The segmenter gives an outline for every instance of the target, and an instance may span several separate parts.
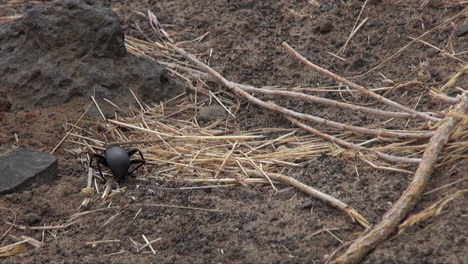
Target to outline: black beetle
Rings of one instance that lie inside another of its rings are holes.
[[[140,167],[145,164],[145,160],[141,151],[137,149],[133,149],[128,151],[121,147],[115,146],[106,149],[103,155],[98,154],[94,154],[91,158],[89,166],[91,167],[94,159],[95,159],[101,177],[103,182],[105,182],[105,179],[102,173],[100,164],[109,167],[113,175],[117,178],[117,182],[120,184],[124,183],[127,177],[128,176]],[[137,152],[139,152],[141,159],[130,160],[131,156]],[[129,171],[131,164],[138,164],[138,165]]]

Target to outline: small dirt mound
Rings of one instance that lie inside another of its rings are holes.
[[[58,1],[48,4],[42,4],[32,9],[22,18],[0,26],[0,75],[0,110],[5,111],[27,110],[64,103],[76,96],[89,96],[94,94],[98,98],[111,98],[119,104],[126,105],[131,99],[128,89],[132,89],[136,94],[147,101],[155,101],[178,94],[183,90],[156,62],[127,54],[124,43],[124,34],[121,28],[119,19],[111,9],[102,7],[91,1],[70,1]]]

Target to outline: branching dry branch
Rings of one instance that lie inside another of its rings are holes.
[[[385,130],[366,128],[348,125],[307,114],[300,113],[280,106],[272,102],[266,102],[255,97],[240,88],[238,84],[227,80],[220,74],[212,68],[199,60],[192,55],[186,52],[182,49],[170,44],[168,44],[178,53],[184,56],[198,66],[206,71],[211,75],[220,83],[227,87],[240,96],[257,105],[270,110],[289,116],[300,119],[314,122],[337,129],[348,131],[352,131],[357,133],[373,135],[382,137],[407,138],[420,138],[422,139],[431,137],[434,132],[397,132]],[[244,87],[248,87],[245,84]]]
[[[348,248],[346,252],[335,260],[335,264],[340,264],[359,263],[366,254],[377,246],[387,238],[395,231],[398,225],[404,218],[414,207],[421,195],[429,179],[436,162],[438,156],[444,146],[448,141],[451,135],[455,130],[460,121],[460,118],[448,116],[441,122],[435,134],[431,139],[424,153],[413,180],[402,195],[387,212],[383,217],[380,223],[376,225],[369,231],[360,237]],[[461,114],[466,114],[468,106],[468,94],[462,94],[460,103],[457,104],[453,112]]]
[[[431,117],[432,113],[425,113],[417,111],[388,99],[369,90],[348,80],[329,71],[314,64],[301,55],[291,47],[285,42],[281,43],[285,49],[292,55],[298,59],[303,63],[309,67],[318,71],[323,74],[332,78],[339,82],[344,84],[380,102],[388,105],[396,109],[411,113],[413,117],[417,117],[426,120],[436,122],[441,120],[439,118],[432,116]]]

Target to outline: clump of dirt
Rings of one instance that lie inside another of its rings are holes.
[[[120,25],[120,20],[110,8],[104,8],[90,1],[56,1],[49,4],[38,5],[25,14],[24,17],[0,26],[0,72],[2,76],[0,83],[0,110],[27,110],[64,103],[75,97],[94,95],[98,98],[109,98],[126,107],[133,99],[128,89],[132,89],[138,95],[148,101],[156,101],[174,96],[182,91],[181,86],[177,85],[157,62],[129,55],[124,44],[124,34]]]

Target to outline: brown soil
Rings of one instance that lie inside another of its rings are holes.
[[[47,231],[13,229],[0,242],[0,247],[12,243],[11,236],[27,235],[45,242],[43,247],[0,260],[4,263],[320,263],[344,243],[354,240],[363,229],[352,222],[342,212],[289,187],[283,185],[277,195],[267,186],[247,186],[193,190],[179,190],[182,185],[162,180],[142,183],[130,180],[126,185],[127,191],[113,200],[113,206],[139,203],[214,208],[220,212],[157,207],[145,207],[137,214],[139,207],[130,208],[115,216],[119,211],[110,209],[81,218],[79,222],[67,228]],[[177,40],[190,40],[209,32],[208,37],[197,45],[195,52],[232,81],[260,86],[311,87],[337,85],[334,81],[305,68],[282,49],[280,43],[285,41],[318,65],[347,77],[355,76],[368,71],[409,42],[409,37],[416,37],[461,11],[460,7],[446,7],[456,1],[430,1],[430,5],[420,8],[420,1],[369,1],[361,17],[369,19],[349,43],[345,52],[341,54],[346,63],[326,53],[336,53],[347,39],[364,1],[318,1],[328,3],[319,9],[305,1],[182,1],[157,1],[112,1],[112,6],[121,18],[126,35],[144,38],[135,25],[137,21],[145,32],[151,32],[147,21],[133,12],[151,9]],[[292,170],[289,175],[305,183],[334,196],[353,206],[375,224],[412,180],[408,175],[378,171],[367,166],[324,156],[310,159],[305,167]],[[468,263],[466,232],[468,228],[466,199],[457,198],[438,216],[409,229],[405,234],[392,237],[375,250],[365,259],[364,263]],[[60,177],[54,184],[0,197],[1,219],[10,221],[29,226],[58,225],[76,212],[83,198],[79,192],[85,185],[86,170],[68,150],[74,146],[66,141],[55,153],[59,157]],[[432,86],[439,87],[462,65],[422,44],[413,44],[397,58],[389,61],[377,70],[352,80],[367,87],[386,86],[381,74],[399,84],[428,74],[423,85],[407,87],[390,95],[394,99],[422,110],[439,110],[447,107],[433,102],[426,96],[418,103],[420,96]],[[65,135],[64,124],[78,119],[89,99],[78,99],[66,104],[29,112],[0,113],[0,144],[7,146],[19,146],[50,152]],[[362,115],[348,114],[331,107],[283,102],[288,106],[334,120],[362,125],[378,121]],[[243,109],[238,118],[243,127],[290,127],[289,123],[277,115],[251,106]],[[452,35],[454,27],[448,25],[435,30],[423,39],[441,49],[450,42],[456,52],[466,51],[467,36]],[[466,162],[457,168],[441,168],[433,173],[428,190],[450,183],[463,177],[468,169]],[[422,197],[415,211],[426,208],[441,198],[467,186],[463,182]],[[156,254],[136,253],[130,239],[143,243],[142,233],[150,240],[162,238],[153,244]],[[22,13],[32,6],[19,4],[0,11],[0,17]],[[117,243],[100,244],[94,247],[84,243],[97,240],[121,240]],[[0,235],[7,231],[8,225],[0,224]],[[95,202],[90,209],[102,208],[103,204]],[[465,78],[458,81],[458,85],[467,87]],[[466,61],[468,56],[466,52],[458,57]],[[320,94],[339,99],[338,94]],[[87,116],[89,126],[97,121]],[[113,221],[103,227],[104,223],[114,216]],[[325,228],[334,234],[324,232],[315,233]],[[455,28],[464,21],[455,20]],[[13,209],[15,214],[3,208]]]

